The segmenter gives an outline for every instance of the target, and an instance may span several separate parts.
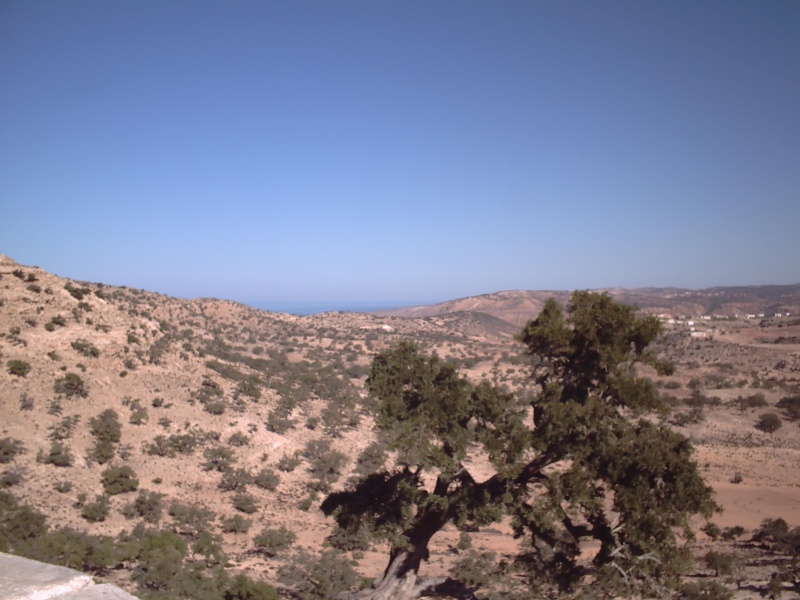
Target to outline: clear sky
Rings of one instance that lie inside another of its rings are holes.
[[[800,1],[687,1],[404,1],[4,0],[0,4],[0,253],[70,278],[144,288],[182,297],[211,296],[249,302],[275,300],[435,301],[501,290],[800,283]]]

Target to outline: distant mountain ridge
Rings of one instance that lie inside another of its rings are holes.
[[[771,316],[777,313],[800,313],[800,283],[788,285],[735,286],[701,289],[665,288],[619,288],[595,290],[606,292],[618,301],[638,306],[646,313],[694,316],[711,315],[730,317],[751,314]],[[373,314],[411,318],[431,317],[460,312],[480,312],[519,326],[538,315],[547,299],[552,298],[562,304],[567,303],[572,292],[562,291],[530,291],[519,290],[497,292],[457,299],[435,304],[377,311]]]

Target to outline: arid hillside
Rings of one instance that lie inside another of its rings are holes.
[[[596,291],[606,292],[615,299],[626,304],[638,306],[644,313],[692,316],[731,317],[751,315],[756,316],[771,317],[778,313],[800,314],[800,284],[794,285],[735,287],[720,287],[698,290],[671,288],[650,288],[634,289],[616,288]],[[563,291],[505,291],[453,300],[437,304],[402,308],[380,311],[375,314],[400,316],[414,318],[461,312],[481,312],[513,324],[518,327],[537,315],[548,298],[554,298],[562,305],[568,301],[570,293]]]
[[[260,311],[233,302],[210,299],[184,300],[129,288],[69,280],[0,256],[0,486],[18,502],[46,515],[51,528],[65,527],[94,536],[140,541],[138,553],[94,568],[99,576],[142,596],[159,597],[159,580],[148,579],[141,539],[145,529],[165,529],[189,548],[182,561],[191,568],[222,569],[296,593],[290,569],[320,552],[334,525],[318,508],[328,491],[344,488],[350,476],[365,472],[375,435],[365,380],[373,355],[406,337],[455,364],[474,382],[484,378],[523,394],[529,390],[528,359],[514,338],[521,323],[539,312],[548,292],[505,292],[402,312],[405,316],[332,313],[303,317]],[[698,534],[696,577],[711,576],[701,559],[711,548],[735,557],[740,597],[759,597],[776,569],[762,546],[750,540],[765,518],[780,518],[800,526],[800,407],[790,399],[800,394],[800,306],[799,286],[787,286],[778,296],[753,289],[689,293],[670,304],[664,290],[612,292],[664,317],[666,333],[656,350],[678,366],[672,378],[653,377],[673,411],[663,417],[695,443],[699,465],[725,511],[713,520],[722,530],[741,527],[738,535]],[[444,529],[425,568],[436,574],[446,572],[458,553],[459,531]],[[517,546],[502,524],[474,533],[473,547],[509,555]],[[385,567],[385,547],[347,552],[359,575],[371,579]],[[6,497],[0,519],[19,518]],[[738,585],[724,573],[716,579],[733,591]]]

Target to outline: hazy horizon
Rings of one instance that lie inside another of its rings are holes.
[[[293,298],[316,303],[339,297],[386,303],[398,298],[453,299],[504,290],[551,290],[787,284],[800,281],[800,168],[800,3],[633,2],[483,3],[472,0],[370,4],[349,0],[325,4],[210,0],[122,3],[89,0],[28,2],[11,0],[0,4],[0,253],[69,278],[142,288],[178,297]]]

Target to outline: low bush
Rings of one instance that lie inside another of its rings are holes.
[[[265,528],[258,534],[254,537],[253,541],[256,551],[266,556],[271,558],[292,546],[296,540],[296,535],[285,527],[283,526],[277,528]]]
[[[138,487],[139,481],[133,469],[128,466],[123,466],[119,467],[112,467],[103,471],[101,481],[106,495],[113,495],[135,491]]]
[[[164,495],[160,493],[144,490],[140,490],[138,495],[135,500],[125,505],[122,510],[122,514],[127,518],[141,517],[145,522],[155,524],[161,519],[163,506],[162,501]]]
[[[25,447],[22,441],[9,437],[0,439],[0,464],[8,464],[18,455],[25,453]]]
[[[97,495],[94,502],[85,504],[81,510],[81,517],[90,522],[102,522],[108,517],[110,510],[110,504],[107,497],[102,495]]]
[[[92,358],[96,358],[100,356],[100,352],[98,348],[85,339],[79,339],[71,342],[71,347],[77,351],[81,355]]]
[[[246,514],[252,514],[258,511],[258,505],[255,499],[251,494],[240,492],[235,495],[232,501],[232,504],[235,509]]]
[[[782,421],[779,415],[775,413],[766,413],[761,415],[755,426],[755,428],[766,433],[772,434],[779,430],[782,425]]]
[[[318,555],[314,555],[304,551],[298,552],[278,570],[279,580],[293,590],[295,597],[299,600],[326,600],[354,586],[357,581],[357,576],[350,561],[337,550],[328,550]]]
[[[280,476],[271,469],[269,468],[264,468],[254,477],[253,482],[259,488],[270,491],[275,491],[280,483]]]
[[[74,459],[68,447],[59,442],[53,442],[48,452],[40,451],[37,455],[37,462],[45,464],[50,464],[59,467],[70,467],[74,463]]]
[[[84,398],[88,397],[88,389],[85,383],[80,376],[69,371],[65,376],[56,380],[54,384],[54,392],[57,394],[62,394],[69,398],[76,396]]]
[[[7,361],[7,367],[9,374],[20,377],[25,377],[31,371],[31,367],[29,363],[25,361],[17,359]]]

